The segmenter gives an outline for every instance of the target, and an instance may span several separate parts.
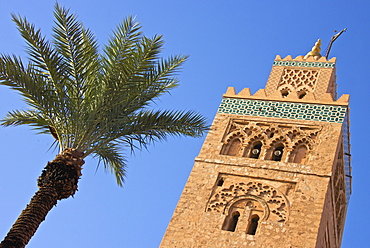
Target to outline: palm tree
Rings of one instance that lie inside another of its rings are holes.
[[[169,136],[184,136],[201,137],[207,128],[204,117],[191,111],[150,110],[150,103],[179,84],[175,74],[188,56],[175,56],[165,59],[159,57],[163,44],[162,36],[146,37],[140,32],[141,26],[130,16],[119,25],[100,55],[96,40],[92,32],[84,27],[69,10],[56,4],[54,13],[55,24],[51,41],[47,41],[35,27],[24,18],[12,14],[12,19],[16,24],[21,35],[26,40],[29,59],[26,65],[17,56],[0,55],[0,84],[5,85],[19,92],[30,108],[26,110],[12,110],[0,122],[1,126],[31,125],[41,133],[50,133],[55,139],[55,143],[59,148],[59,153],[54,160],[48,163],[38,179],[38,190],[16,221],[3,241],[0,247],[25,247],[47,214],[59,200],[75,195],[85,157],[91,155],[99,160],[105,168],[113,173],[119,186],[124,182],[126,161],[121,152],[121,148],[138,149],[145,148],[152,142],[162,140]]]

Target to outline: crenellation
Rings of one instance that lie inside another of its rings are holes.
[[[261,100],[265,100],[287,102],[313,103],[329,105],[349,106],[349,94],[343,94],[336,100],[334,100],[333,95],[329,93],[326,93],[318,100],[312,92],[308,92],[304,99],[299,99],[297,94],[298,93],[294,92],[286,97],[282,97],[280,90],[273,90],[267,97],[264,89],[258,90],[255,94],[251,94],[249,88],[245,88],[237,94],[234,87],[229,87],[225,94],[222,96],[225,98],[246,99]],[[245,92],[249,92],[249,96],[247,93]]]
[[[293,61],[304,62],[306,61],[310,62],[315,61],[324,62],[328,62],[335,63],[337,58],[335,57],[332,58],[328,60],[326,57],[322,56],[320,58],[316,58],[313,56],[307,56],[307,58],[305,58],[305,56],[300,55],[293,59],[291,55],[288,55],[284,58],[283,59],[280,55],[276,55],[274,62],[275,61]]]

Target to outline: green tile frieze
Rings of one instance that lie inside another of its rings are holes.
[[[318,104],[298,103],[284,102],[270,101],[256,100],[244,99],[224,98],[221,103],[217,113],[232,114],[248,116],[269,117],[302,120],[306,120],[327,122],[342,123],[346,115],[347,107],[341,106],[326,105]]]
[[[283,66],[302,67],[307,67],[326,68],[333,68],[335,67],[335,63],[329,62],[311,62],[293,61],[274,61],[273,66]]]

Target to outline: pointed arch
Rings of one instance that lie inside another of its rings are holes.
[[[225,144],[222,153],[224,155],[234,156],[238,155],[239,151],[241,147],[241,143],[242,143],[240,139],[238,138],[233,138],[229,143]]]
[[[304,164],[308,161],[309,157],[309,153],[311,149],[312,151],[312,145],[310,141],[304,138],[294,144],[293,149],[293,150],[290,155],[289,162]]]
[[[278,143],[273,147],[271,156],[271,160],[276,161],[281,161],[283,156],[284,150],[285,147],[283,143]]]
[[[289,144],[285,137],[286,137],[279,129],[277,134],[281,136],[276,137],[276,139],[270,142],[269,148],[267,151],[265,159],[270,160],[276,161],[280,161],[284,158],[285,148],[289,147]]]
[[[267,151],[265,159],[270,160],[277,161],[281,161],[283,157],[284,153],[284,150],[286,146],[285,142],[281,141],[277,140],[279,141],[272,142],[269,149]]]
[[[244,132],[238,131],[237,131],[229,134],[225,139],[226,141],[222,148],[221,153],[223,155],[235,156],[238,155],[240,150],[241,150],[245,137]]]
[[[246,156],[250,158],[258,159],[260,157],[261,151],[263,144],[260,140],[256,140],[258,141],[254,141],[249,147],[250,148],[246,150],[245,155]]]
[[[261,154],[263,154],[263,150],[262,149],[264,145],[268,139],[268,137],[265,132],[260,132],[250,138],[248,142],[246,143],[243,155],[243,157],[253,158],[257,159],[260,158]]]

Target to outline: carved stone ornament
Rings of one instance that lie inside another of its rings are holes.
[[[211,212],[216,212],[224,214],[227,214],[230,207],[239,202],[245,202],[245,207],[253,208],[254,207],[247,204],[250,202],[256,202],[262,209],[263,213],[262,220],[270,220],[279,222],[283,222],[287,221],[289,214],[289,204],[285,195],[277,189],[263,182],[255,181],[244,181],[246,182],[227,183],[221,187],[217,187],[210,199],[207,205],[206,211]]]

